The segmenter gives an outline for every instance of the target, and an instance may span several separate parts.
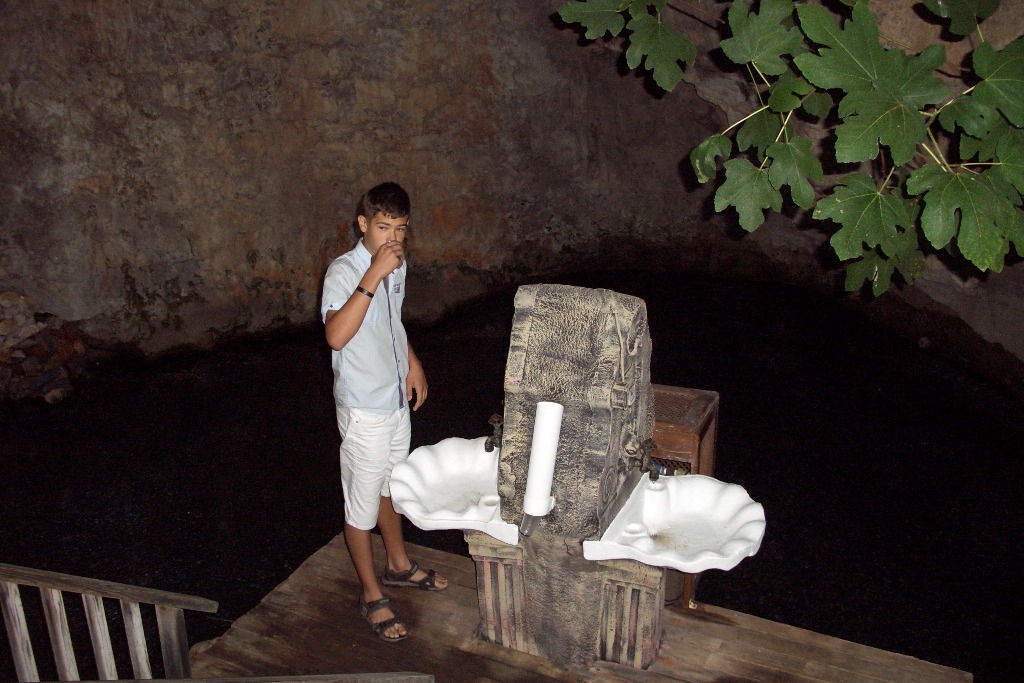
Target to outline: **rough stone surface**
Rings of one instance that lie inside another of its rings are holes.
[[[505,380],[505,410],[498,483],[503,520],[517,525],[522,517],[537,402],[550,401],[562,404],[564,409],[552,489],[557,508],[537,523],[540,530],[578,540],[600,537],[639,479],[639,468],[629,469],[628,457],[637,455],[640,445],[654,434],[653,392],[650,380],[651,342],[647,325],[646,307],[641,299],[606,290],[554,285],[530,285],[518,289]]]
[[[407,186],[414,199],[409,317],[430,320],[497,283],[573,270],[641,266],[783,280],[833,292],[839,275],[820,234],[782,218],[744,238],[732,214],[709,217],[710,188],[693,183],[685,157],[696,143],[744,115],[751,96],[703,54],[674,93],[653,97],[644,78],[622,72],[623,59],[615,42],[580,45],[580,35],[552,17],[561,1],[485,3],[475,0],[348,3],[270,0],[105,3],[32,0],[2,5],[0,59],[0,287],[31,296],[46,313],[75,323],[98,344],[124,344],[148,354],[316,319],[320,282],[326,263],[351,243],[350,222],[358,195],[373,183],[391,178]],[[961,338],[994,358],[1023,359],[1024,265],[1014,262],[1000,276],[959,275],[936,259],[919,286],[872,307],[923,311],[928,321],[963,322]],[[916,48],[936,38],[908,2],[871,2],[883,28]],[[717,45],[713,18],[724,10],[724,3],[696,0],[690,5],[712,16],[698,21],[673,11],[666,16],[697,34],[702,49]],[[1003,0],[1001,12],[985,26],[994,43],[1019,34],[1024,0]],[[878,314],[895,324],[909,317]]]

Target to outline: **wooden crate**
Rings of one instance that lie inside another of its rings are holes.
[[[719,399],[719,392],[654,384],[653,388],[655,417],[654,438],[657,448],[651,459],[662,467],[666,474],[684,475],[693,474],[713,476],[714,471]],[[682,573],[672,569],[666,569],[666,600],[668,604],[680,603],[684,606],[696,607],[694,600],[699,574]]]
[[[653,384],[655,417],[654,438],[658,447],[651,459],[667,470],[680,474],[690,473],[714,476],[716,434],[717,430],[719,398],[718,392]]]

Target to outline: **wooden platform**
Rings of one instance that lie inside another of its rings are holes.
[[[697,609],[669,609],[658,659],[647,672],[600,662],[587,671],[567,670],[536,657],[481,642],[473,635],[479,619],[474,563],[472,559],[410,545],[411,556],[449,578],[452,586],[440,595],[409,589],[390,590],[398,615],[410,626],[410,637],[397,645],[380,642],[357,613],[358,583],[340,535],[306,561],[255,608],[235,622],[222,637],[192,647],[193,678],[213,678],[400,671],[416,671],[435,675],[437,681],[570,681],[633,682],[663,680],[699,683],[795,683],[962,682],[974,680],[971,674],[716,607],[700,605]],[[380,567],[384,551],[375,535],[375,549]]]

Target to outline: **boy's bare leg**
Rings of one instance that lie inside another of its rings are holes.
[[[380,599],[384,596],[374,570],[370,532],[352,526],[346,523],[344,529],[344,535],[363,593],[363,600],[367,603]],[[396,616],[390,609],[382,609],[370,615],[370,619],[376,624]],[[385,630],[385,635],[393,638],[407,634],[403,624],[399,623],[392,626]]]
[[[388,569],[393,572],[406,571],[413,565],[406,551],[401,523],[401,516],[395,511],[390,497],[381,496],[378,517],[378,524],[386,552]],[[435,584],[439,590],[447,587],[448,580],[435,573]],[[417,581],[427,576],[425,570],[421,569],[410,578]]]

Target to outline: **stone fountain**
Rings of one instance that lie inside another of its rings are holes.
[[[651,345],[643,300],[613,292],[554,285],[532,285],[519,289],[504,383],[505,399],[503,435],[498,470],[498,486],[503,520],[511,524],[521,521],[536,403],[544,401],[561,403],[564,410],[552,487],[556,507],[538,522],[536,530],[512,547],[479,532],[466,532],[470,552],[477,563],[482,638],[564,664],[585,666],[598,659],[645,667],[653,661],[660,638],[665,587],[663,569],[630,560],[589,561],[583,555],[583,540],[601,537],[639,480],[642,470],[627,466],[653,432],[653,395],[650,379]]]
[[[484,440],[448,439],[435,446],[416,450],[392,474],[392,496],[396,507],[422,528],[462,528],[477,567],[481,639],[569,666],[586,668],[597,659],[646,669],[658,654],[665,600],[665,566],[685,571],[730,567],[758,549],[764,528],[763,510],[740,487],[705,477],[665,477],[652,482],[653,391],[650,379],[651,343],[643,300],[607,290],[543,284],[518,289],[504,384],[505,403],[499,450]],[[555,431],[550,490],[554,503],[523,517],[531,455],[536,460],[535,422],[540,408],[560,405],[561,427]]]

